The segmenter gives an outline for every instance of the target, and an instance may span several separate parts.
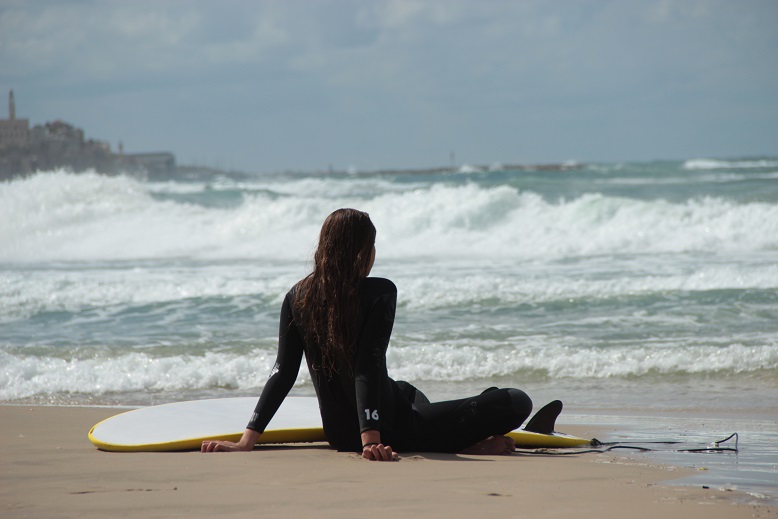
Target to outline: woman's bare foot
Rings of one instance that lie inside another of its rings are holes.
[[[492,436],[460,452],[462,454],[487,455],[504,455],[513,453],[515,448],[515,443],[513,439],[505,436]]]

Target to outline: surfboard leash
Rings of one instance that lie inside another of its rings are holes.
[[[597,448],[579,450],[540,448],[542,449],[515,449],[515,453],[524,454],[563,455],[572,455],[590,453],[604,453],[616,450],[635,450],[643,452],[652,452],[662,450],[657,448],[645,447],[640,445],[677,445],[685,442],[675,441],[615,442],[602,442],[594,438],[590,444],[594,447],[603,447]],[[726,438],[709,443],[705,448],[674,449],[675,452],[708,453],[739,452],[739,434],[735,432]],[[734,438],[736,446],[732,447],[721,445]]]

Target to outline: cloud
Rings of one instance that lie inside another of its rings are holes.
[[[684,145],[661,140],[663,123],[687,121],[675,134],[686,135],[689,144],[727,125],[742,130],[751,121],[777,113],[778,69],[767,65],[776,61],[778,37],[771,20],[778,19],[778,3],[766,0],[748,0],[736,3],[723,0],[580,0],[550,3],[539,1],[402,0],[170,1],[37,1],[5,0],[0,7],[0,87],[12,86],[32,119],[78,117],[73,122],[92,131],[118,134],[146,146],[163,139],[186,157],[211,146],[247,156],[244,162],[274,164],[320,163],[334,156],[380,167],[407,153],[407,163],[427,163],[465,146],[483,155],[482,161],[521,159],[530,152],[537,158],[586,158],[611,154],[662,155]],[[625,126],[642,130],[627,143]],[[750,142],[767,142],[761,135],[750,135]],[[264,142],[261,156],[254,142]]]
[[[0,14],[0,33],[5,34],[0,55],[15,76],[22,77],[45,73],[60,81],[120,81],[139,74],[162,76],[205,69],[209,66],[258,62],[273,49],[284,43],[287,37],[273,22],[270,9],[259,12],[245,10],[247,17],[234,10],[217,9],[214,3],[198,5],[194,2],[149,2],[81,1],[77,2],[39,2],[29,5],[20,2],[4,7]]]

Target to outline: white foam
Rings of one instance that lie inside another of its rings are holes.
[[[551,378],[598,379],[617,377],[690,374],[745,373],[778,368],[778,344],[758,346],[745,346],[738,344],[723,346],[688,345],[683,347],[668,345],[629,346],[605,348],[588,347],[582,344],[565,344],[564,338],[554,344],[530,345],[524,340],[517,339],[514,344],[465,344],[451,343],[393,347],[387,354],[392,373],[400,379],[435,381],[452,381],[501,377],[514,377],[518,380],[539,373]]]
[[[225,388],[257,388],[265,384],[276,356],[260,350],[244,355],[220,352],[209,352],[202,356],[188,356],[154,357],[142,352],[133,352],[115,357],[96,355],[86,358],[75,358],[67,359],[52,357],[16,356],[0,351],[0,359],[5,368],[0,374],[0,400],[13,400],[41,394],[46,395],[71,393],[93,395],[141,391],[168,391]],[[302,370],[298,385],[307,384],[307,373]]]
[[[469,185],[455,188],[439,186],[403,196],[385,195],[367,204],[388,244],[386,253],[398,257],[417,257],[421,254],[443,258],[459,257],[508,258],[553,258],[625,253],[662,253],[667,252],[769,250],[778,248],[778,206],[756,203],[739,205],[723,200],[710,198],[677,204],[661,201],[643,201],[604,196],[596,194],[582,196],[574,200],[551,203],[532,193],[520,193],[510,187],[484,188]]]
[[[687,170],[733,169],[771,168],[778,167],[778,160],[765,159],[755,160],[742,160],[730,161],[700,158],[698,159],[692,159],[685,161],[682,167]]]
[[[465,381],[498,377],[516,380],[518,385],[528,377],[538,378],[599,379],[671,375],[700,376],[755,373],[778,369],[778,343],[750,346],[737,343],[718,345],[645,344],[638,347],[631,345],[596,348],[561,338],[553,343],[535,337],[523,338],[498,344],[487,341],[469,343],[465,340],[426,344],[409,343],[409,337],[400,337],[388,352],[389,371],[392,378],[416,381]],[[81,358],[64,358],[13,354],[0,351],[0,363],[5,367],[0,373],[0,402],[40,395],[72,394],[99,395],[134,392],[171,392],[222,388],[248,390],[260,388],[265,384],[275,359],[275,351],[254,350],[246,353],[208,352],[201,356],[186,355],[158,357],[142,352],[131,352],[114,357],[95,354]],[[304,365],[295,384],[302,387],[311,383]]]
[[[574,269],[557,273],[544,273],[542,277],[526,269],[516,268],[513,274],[502,269],[491,272],[468,271],[455,273],[430,270],[420,272],[415,269],[412,275],[404,270],[402,266],[388,269],[389,276],[399,286],[399,304],[410,309],[432,309],[452,307],[470,307],[487,302],[491,306],[514,306],[522,304],[541,304],[546,302],[576,300],[598,301],[613,298],[667,293],[703,291],[729,289],[755,289],[759,290],[778,289],[778,264],[757,266],[739,266],[725,265],[700,267],[684,272],[659,272],[652,274],[637,272],[599,276],[593,275],[582,276],[582,270]]]
[[[310,256],[323,218],[337,207],[357,207],[369,211],[377,226],[380,251],[385,258],[432,257],[444,262],[454,258],[528,259],[628,253],[760,251],[778,249],[778,205],[763,203],[737,204],[717,197],[673,203],[660,200],[648,201],[589,194],[570,200],[550,202],[533,193],[507,186],[483,187],[473,183],[462,185],[390,184],[380,179],[341,180],[312,178],[252,184],[260,191],[244,190],[243,202],[233,208],[217,208],[157,199],[150,192],[166,188],[160,184],[149,185],[126,177],[104,177],[91,173],[75,175],[57,171],[0,184],[0,262],[99,261],[168,258],[297,260]]]
[[[439,263],[410,266],[400,261],[380,260],[374,274],[394,279],[399,288],[399,305],[410,310],[431,310],[487,304],[493,307],[575,300],[601,301],[613,298],[668,293],[732,289],[743,290],[750,289],[761,290],[778,289],[778,265],[746,263],[699,266],[690,269],[687,265],[666,266],[649,273],[630,271],[630,262],[611,258],[607,264],[613,271],[596,275],[601,267],[597,263],[581,262],[570,268],[542,268],[526,264],[449,266],[441,271]],[[45,312],[76,312],[101,308],[108,313],[141,306],[214,297],[229,301],[230,305],[240,305],[241,298],[277,307],[294,282],[306,274],[309,267],[303,260],[279,265],[256,265],[252,263],[181,266],[173,268],[158,268],[139,266],[105,269],[72,269],[62,268],[38,271],[31,278],[26,271],[9,271],[4,274],[0,294],[0,323],[30,318]]]
[[[39,313],[64,311],[74,313],[87,309],[100,308],[117,311],[131,307],[209,297],[232,298],[239,296],[269,300],[271,305],[280,305],[284,295],[294,283],[305,274],[305,264],[273,268],[269,266],[258,269],[248,264],[223,267],[203,265],[168,269],[137,267],[122,269],[101,269],[79,270],[59,269],[37,272],[33,278],[23,271],[8,272],[3,279],[3,289],[0,293],[0,322],[29,318]]]
[[[481,168],[474,166],[466,164],[463,165],[458,168],[458,173],[465,174],[479,173],[483,171]]]

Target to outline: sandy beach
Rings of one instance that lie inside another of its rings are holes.
[[[151,453],[123,454],[100,452],[87,440],[87,431],[97,422],[122,410],[114,408],[76,407],[0,406],[0,513],[4,518],[177,517],[297,517],[313,513],[326,517],[544,517],[717,518],[776,517],[778,507],[744,504],[735,492],[661,484],[688,474],[690,470],[651,465],[622,454],[588,454],[560,457],[519,455],[486,457],[404,453],[399,463],[381,464],[360,459],[356,454],[339,453],[320,445],[262,447],[249,454]],[[564,431],[587,437],[608,432],[580,426],[565,426]]]

